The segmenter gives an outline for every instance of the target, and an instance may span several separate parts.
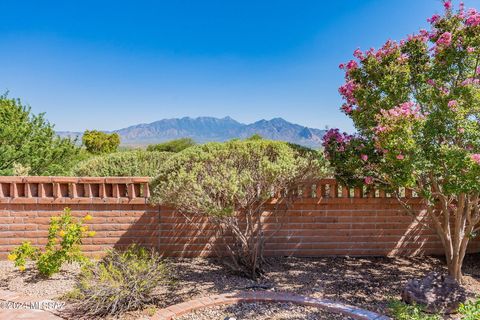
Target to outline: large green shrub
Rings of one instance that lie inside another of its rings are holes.
[[[29,107],[22,104],[20,100],[16,99],[11,99],[4,95],[0,95],[0,175],[28,175],[62,175],[69,171],[77,158],[80,150],[71,139],[60,138],[57,136],[52,125],[44,118],[44,114],[33,115]]]
[[[324,168],[322,158],[318,152],[276,141],[262,140],[242,141],[236,140],[223,143],[210,143],[189,148],[171,157],[160,170],[158,175],[152,182],[152,203],[173,205],[181,212],[206,216],[217,226],[217,238],[224,240],[224,245],[231,257],[231,265],[235,270],[240,271],[254,279],[262,272],[264,239],[261,216],[265,204],[273,195],[286,189],[295,187],[301,181],[322,175]],[[233,243],[225,240],[227,236],[233,237]]]
[[[82,139],[82,143],[83,143],[87,151],[93,154],[111,153],[117,151],[117,149],[120,144],[120,136],[116,133],[112,133],[110,134],[96,130],[86,130],[83,135]]]
[[[102,261],[84,268],[78,279],[74,290],[65,297],[73,301],[75,310],[85,317],[103,317],[111,315],[115,316],[124,312],[139,309],[153,301],[152,290],[167,280],[167,268],[156,252],[140,247],[132,246],[125,251],[111,250]]]
[[[98,156],[88,159],[78,164],[73,170],[73,174],[77,176],[95,176],[99,177],[108,176],[146,176],[153,177],[157,175],[160,168],[168,157],[170,157],[171,153],[163,152],[149,152],[142,150],[136,150],[134,151],[127,151]]]
[[[189,147],[196,145],[195,141],[193,139],[189,138],[180,138],[182,139],[177,139],[157,144],[150,145],[147,147],[147,151],[154,151],[175,152],[179,152]]]

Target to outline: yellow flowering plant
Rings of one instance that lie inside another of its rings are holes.
[[[66,262],[79,262],[83,264],[88,263],[89,260],[85,257],[81,250],[82,239],[86,237],[94,237],[95,231],[88,231],[88,227],[83,225],[83,221],[90,221],[93,217],[87,214],[83,219],[76,219],[72,217],[70,208],[65,208],[61,216],[51,218],[48,233],[48,240],[43,253],[37,248],[33,247],[30,242],[25,242],[20,246],[16,248],[9,254],[8,259],[14,262],[15,266],[21,271],[25,270],[26,260],[31,260],[36,261],[36,265],[39,272],[44,276],[48,277],[60,271],[61,266]]]

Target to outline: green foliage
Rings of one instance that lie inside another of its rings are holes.
[[[428,314],[424,312],[422,307],[417,305],[409,305],[397,300],[393,300],[389,302],[389,309],[392,316],[394,320],[441,320],[441,316],[437,315]]]
[[[157,253],[138,246],[132,246],[123,252],[111,249],[102,261],[84,268],[77,282],[74,291],[66,297],[75,301],[74,308],[83,315],[91,317],[102,317],[111,315],[115,316],[127,311],[140,309],[153,301],[152,290],[166,281],[167,277],[167,269]]]
[[[197,144],[195,142],[193,139],[189,138],[180,138],[182,139],[177,139],[158,144],[150,145],[147,147],[147,151],[153,151],[174,152],[179,152],[185,149],[193,146]]]
[[[110,153],[115,152],[120,144],[120,136],[116,133],[112,133],[110,134],[95,130],[86,130],[83,135],[82,141],[87,151],[93,154],[97,154]]]
[[[30,108],[22,104],[20,100],[16,99],[11,99],[4,95],[0,95],[0,175],[26,174],[35,175],[61,175],[66,173],[72,166],[76,160],[79,153],[79,148],[75,146],[75,142],[65,138],[59,138],[54,131],[53,126],[44,118],[44,114],[33,115]]]
[[[264,138],[259,134],[256,133],[254,134],[245,140],[253,140],[253,141],[257,140],[261,140]]]
[[[98,176],[102,177],[111,176],[146,176],[153,177],[157,175],[162,165],[171,155],[171,153],[163,152],[150,152],[142,150],[137,150],[135,151],[127,151],[121,152],[98,156],[91,158],[79,163],[73,170],[73,174],[77,176]]]
[[[461,320],[476,320],[480,319],[480,299],[475,300],[477,301],[471,301],[464,303],[466,304],[461,304],[458,310],[459,312],[462,316]]]
[[[83,221],[87,221],[91,219],[91,215],[87,215],[81,220],[77,220],[72,217],[69,208],[66,208],[61,216],[51,218],[48,233],[48,240],[44,252],[40,252],[38,249],[33,247],[29,242],[25,242],[20,246],[16,248],[9,254],[8,259],[14,262],[15,266],[24,271],[27,260],[35,260],[38,271],[42,275],[48,277],[60,271],[61,266],[66,262],[76,262],[87,263],[88,261],[81,251],[80,246],[84,237],[89,236],[94,236],[95,232],[91,231],[89,232],[87,227],[83,225]]]
[[[161,168],[158,175],[151,183],[152,192],[151,203],[174,205],[179,211],[186,213],[204,215],[217,225],[218,239],[224,239],[226,233],[232,233],[236,242],[234,246],[225,245],[231,252],[234,269],[254,278],[261,272],[263,237],[260,216],[264,205],[273,195],[295,186],[303,180],[321,177],[325,171],[322,156],[316,151],[297,148],[283,142],[264,140],[249,140],[245,141],[233,140],[225,143],[210,143],[189,148],[172,156]],[[239,223],[244,219],[248,224]]]

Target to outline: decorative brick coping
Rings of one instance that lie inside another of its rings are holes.
[[[105,204],[145,204],[150,195],[148,184],[150,178],[146,177],[54,177],[32,176],[22,177],[0,176],[0,203],[23,204],[88,204],[92,203]]]
[[[27,176],[23,177],[11,176],[0,176],[0,203],[23,204],[88,204],[92,203],[105,204],[146,204],[150,194],[148,183],[151,178],[145,177],[59,177]],[[297,189],[288,191],[296,197],[300,198],[317,200],[323,198],[391,198],[392,194],[379,189],[375,189],[368,186],[350,188],[343,185],[334,179],[322,179],[315,181],[306,181]],[[400,196],[406,198],[417,198],[416,194],[408,189],[399,189]],[[279,193],[275,198],[277,199],[282,197]]]
[[[221,305],[228,305],[247,302],[248,303],[258,302],[267,303],[292,303],[307,306],[311,306],[326,310],[333,313],[339,313],[360,320],[392,320],[388,317],[377,313],[329,300],[316,298],[307,297],[295,294],[279,292],[260,291],[262,292],[243,292],[224,294],[201,298],[196,299],[178,304],[159,310],[150,320],[171,320],[178,316],[192,312],[204,308]]]

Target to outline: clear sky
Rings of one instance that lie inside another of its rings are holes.
[[[265,118],[282,117],[289,121],[316,128],[336,127],[351,131],[351,123],[339,110],[341,102],[337,89],[341,85],[343,75],[337,64],[349,59],[355,48],[378,47],[388,39],[399,39],[427,25],[426,18],[442,11],[441,0],[325,0],[308,1],[296,0],[188,1],[180,0],[158,1],[133,0],[129,1],[87,0],[56,1],[0,0],[0,92],[8,90],[11,97],[18,97],[31,106],[34,112],[46,112],[48,120],[56,124],[56,130],[114,129],[164,118],[191,116],[229,116],[246,123]],[[480,0],[466,0],[466,7],[480,7]]]

